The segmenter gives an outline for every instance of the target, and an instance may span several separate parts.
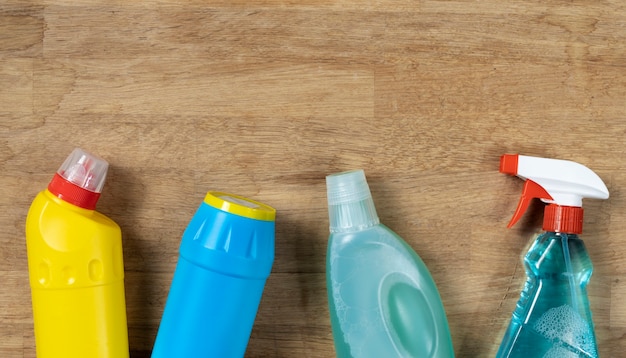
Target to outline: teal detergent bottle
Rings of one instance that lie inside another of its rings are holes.
[[[440,358],[455,357],[447,320],[442,302],[434,281],[423,261],[398,235],[380,223],[363,170],[358,170],[326,176],[330,224],[330,235],[327,254],[327,287],[332,328],[337,358],[391,358],[395,357]]]
[[[582,231],[583,215],[582,198],[608,199],[609,194],[605,185],[595,173],[581,164],[569,161],[516,155],[502,155],[500,165],[500,172],[518,176],[525,181],[524,190],[516,211],[509,225],[510,228],[520,219],[533,198],[538,198],[547,204],[544,213],[543,232],[535,238],[523,259],[527,280],[497,354],[497,358],[587,358],[598,357],[596,341],[586,287],[591,276],[593,267],[583,241],[578,236]]]

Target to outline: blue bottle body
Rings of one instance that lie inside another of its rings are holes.
[[[206,200],[200,206],[183,235],[179,258],[152,354],[152,358],[201,357],[243,357],[245,352],[267,277],[270,273],[274,257],[274,220],[259,220],[230,213],[207,204]]]
[[[597,357],[596,341],[586,288],[592,273],[593,267],[583,242],[577,235],[551,232],[545,232],[536,238],[524,259],[527,281],[497,354],[497,358],[532,357],[588,358]]]

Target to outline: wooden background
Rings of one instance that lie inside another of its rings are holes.
[[[362,167],[366,172],[381,220],[406,239],[430,267],[445,302],[457,357],[493,357],[525,280],[519,257],[541,221],[542,206],[537,203],[514,229],[506,229],[522,188],[522,181],[498,173],[499,156],[506,152],[574,160],[589,166],[604,179],[612,195],[608,201],[587,200],[584,235],[595,269],[589,290],[601,357],[624,357],[626,349],[626,203],[625,192],[626,7],[622,0],[593,1],[495,0],[476,1],[386,0],[365,2],[344,0],[190,1],[27,1],[3,0],[0,11],[0,357],[35,357],[23,223],[30,203],[74,147],[82,147],[109,160],[111,168],[98,209],[118,222],[123,229],[128,321],[132,358],[149,357],[177,258],[180,235],[208,190],[230,191],[265,202],[277,208],[276,257],[248,347],[247,357],[334,357],[327,306],[324,271],[328,225],[324,175]]]

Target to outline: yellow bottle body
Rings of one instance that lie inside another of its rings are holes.
[[[129,356],[124,286],[123,281],[124,277],[121,230],[115,222],[94,210],[87,210],[61,200],[45,189],[33,201],[26,222],[26,235],[37,357],[42,358],[125,358]]]

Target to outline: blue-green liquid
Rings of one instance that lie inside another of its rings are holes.
[[[524,264],[527,276],[527,281],[497,354],[497,358],[588,358],[597,357],[597,347],[586,289],[593,267],[583,242],[577,235],[548,232],[538,235],[524,259]]]
[[[383,358],[404,357],[427,358],[449,358],[454,357],[449,329],[443,306],[435,284],[424,263],[405,242],[383,225],[376,225],[358,232],[332,234],[329,243],[327,261],[327,280],[331,321],[337,358]]]

